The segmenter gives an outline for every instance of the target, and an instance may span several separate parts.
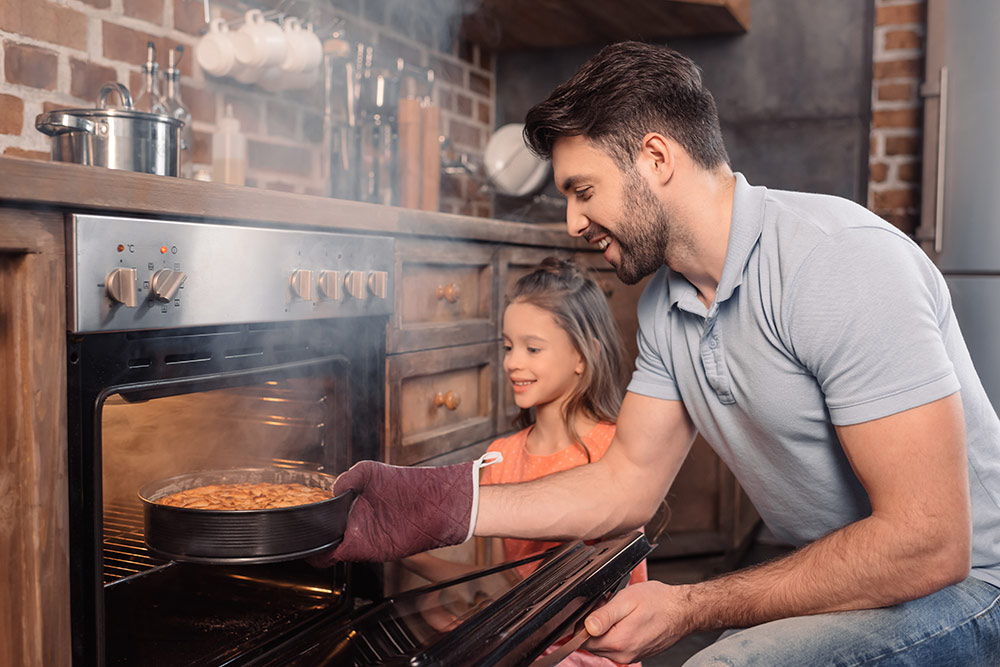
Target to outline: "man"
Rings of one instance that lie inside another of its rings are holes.
[[[599,462],[527,484],[476,488],[476,466],[401,470],[369,463],[347,474],[344,485],[363,490],[361,507],[336,558],[395,557],[402,551],[458,541],[470,534],[538,539],[593,538],[641,526],[663,498],[699,431],[728,464],[774,534],[800,547],[785,558],[684,587],[652,582],[629,587],[587,618],[588,650],[622,663],[660,652],[691,631],[740,628],[693,657],[689,665],[818,665],[823,664],[1000,665],[1000,424],[972,366],[941,274],[910,239],[863,208],[840,198],[753,188],[729,167],[713,100],[692,61],[666,48],[624,42],[604,49],[526,116],[525,138],[536,153],[552,159],[556,184],[568,200],[567,229],[598,247],[627,284],[655,272],[639,303],[639,356],[609,452]],[[417,521],[427,538],[380,548],[394,523],[381,496],[400,478],[439,489],[451,512],[430,512],[403,498],[394,505],[396,528],[401,507],[430,518]]]

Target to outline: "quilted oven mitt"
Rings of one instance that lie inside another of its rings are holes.
[[[491,452],[474,461],[441,467],[408,467],[394,466],[368,460],[359,462],[337,479],[334,490],[337,495],[353,490],[358,494],[350,513],[342,542],[333,550],[310,559],[312,565],[325,566],[337,561],[392,561],[437,547],[458,544],[470,539],[474,531],[479,497],[479,469],[500,460],[499,452]]]

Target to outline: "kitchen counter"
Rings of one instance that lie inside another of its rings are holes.
[[[576,249],[587,249],[586,242],[568,237],[564,224],[530,224],[424,211],[238,186],[166,177],[71,164],[0,157],[0,202],[4,207],[17,206],[55,208],[77,211],[167,216],[182,219],[208,219],[275,226],[449,238]],[[5,236],[0,230],[0,243]]]
[[[67,461],[67,337],[65,219],[67,211],[191,220],[211,220],[219,223],[382,234],[430,246],[434,241],[509,248],[517,255],[555,249],[571,253],[590,250],[585,242],[568,236],[562,224],[543,225],[516,223],[406,209],[68,164],[0,157],[0,367],[4,370],[0,391],[0,434],[0,560],[6,569],[0,588],[0,665],[70,665],[72,634],[70,626]]]

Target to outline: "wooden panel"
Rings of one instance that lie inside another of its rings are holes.
[[[410,465],[469,445],[495,434],[495,343],[487,343],[396,355],[388,358],[388,378],[387,401],[388,429],[386,461],[397,465]],[[449,391],[452,397],[460,399],[457,405],[449,404]]]
[[[66,420],[65,339],[65,263],[63,253],[63,218],[56,211],[39,212],[0,208],[0,244],[28,249],[32,252],[0,251],[0,407],[2,438],[0,444],[0,559],[4,573],[0,580],[0,665],[68,665],[70,661],[67,464],[64,425]]]
[[[395,310],[387,341],[389,353],[434,348],[490,340],[496,338],[497,300],[495,283],[496,273],[496,247],[488,244],[416,241],[397,242],[395,267],[396,283]]]
[[[672,37],[685,37],[715,34],[742,34],[750,27],[750,0],[626,0],[622,2],[608,2],[604,0],[552,0],[545,2],[527,0],[464,0],[469,7],[460,29],[464,38],[496,50],[509,50],[606,44],[629,39],[651,41]]]

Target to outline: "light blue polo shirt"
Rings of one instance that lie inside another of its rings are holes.
[[[787,542],[800,546],[870,514],[870,502],[843,452],[834,427],[877,419],[960,392],[965,410],[973,518],[973,575],[1000,586],[1000,423],[977,376],[958,325],[944,278],[921,249],[901,232],[861,206],[841,198],[752,187],[736,173],[734,210],[725,264],[714,302],[707,310],[686,278],[663,266],[651,280],[638,303],[638,357],[629,392],[683,403],[697,428],[734,473],[771,531]]]

